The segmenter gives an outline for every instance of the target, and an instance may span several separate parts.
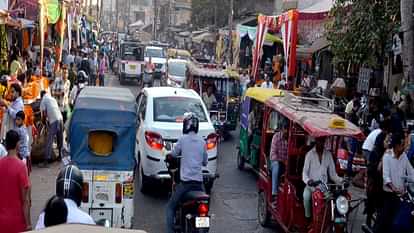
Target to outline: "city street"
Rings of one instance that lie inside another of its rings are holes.
[[[212,227],[210,232],[217,233],[228,232],[251,233],[258,233],[275,232],[269,229],[264,229],[258,224],[257,217],[257,198],[255,176],[253,173],[246,171],[239,171],[236,166],[236,148],[238,136],[236,131],[231,139],[219,145],[219,150],[218,171],[221,177],[216,180],[212,195],[212,202],[210,211],[212,215]],[[168,199],[168,192],[167,187],[160,188],[158,186],[149,194],[143,195],[136,186],[135,215],[134,228],[146,230],[151,233],[160,233],[165,232],[165,210]],[[54,194],[55,190],[55,179],[60,165],[56,163],[48,169],[41,169],[34,166],[31,176],[32,186],[32,207],[31,212],[32,220],[32,224],[35,224],[38,216],[45,204],[48,198]],[[113,75],[105,81],[111,86],[120,86],[118,81]],[[134,83],[130,83],[127,87],[136,94],[138,91],[138,86]]]

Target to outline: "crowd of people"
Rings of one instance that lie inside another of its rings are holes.
[[[32,125],[26,125],[25,99],[23,99],[25,86],[35,77],[39,77],[41,72],[38,54],[31,48],[21,53],[17,46],[12,46],[8,70],[2,73],[0,81],[0,105],[3,115],[1,122],[0,141],[0,175],[8,179],[0,179],[0,185],[8,188],[1,192],[0,208],[8,211],[1,211],[0,218],[0,228],[2,232],[19,232],[30,230],[32,225],[30,220],[31,186],[29,177],[31,170],[31,153],[33,138],[31,133],[28,129]],[[48,88],[43,89],[39,94],[41,119],[42,125],[47,128],[45,151],[43,155],[43,161],[38,166],[42,168],[48,167],[52,161],[63,158],[65,124],[70,117],[76,99],[83,87],[87,85],[95,85],[104,86],[108,60],[104,52],[94,48],[85,47],[81,49],[71,49],[69,53],[64,54],[62,61],[57,64],[56,55],[52,50],[45,49],[44,64],[42,76],[48,80]],[[78,196],[64,196],[74,191],[63,191],[63,179],[72,179],[67,177],[58,177],[57,186],[62,183],[62,195],[54,196],[48,201],[44,213],[40,216],[36,228],[40,229],[46,226],[67,222],[89,223],[94,225],[93,218],[79,210],[80,200]],[[53,158],[53,143],[57,140],[57,158]]]

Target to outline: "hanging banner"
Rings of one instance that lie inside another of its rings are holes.
[[[61,62],[62,60],[62,53],[64,41],[64,37],[66,28],[66,6],[64,2],[62,2],[61,7],[61,11],[59,21],[56,23],[55,28],[58,36],[56,40],[56,45],[55,49],[56,53],[56,65],[55,70]]]
[[[40,10],[39,17],[40,38],[40,77],[44,76],[43,75],[43,70],[44,52],[44,40],[47,24],[45,4],[44,0],[39,0],[39,6]]]
[[[70,54],[72,43],[72,32],[73,16],[73,10],[70,10],[70,12],[67,16],[67,25],[68,41],[68,51]]]
[[[47,19],[49,24],[54,24],[59,20],[60,12],[61,12],[60,9],[59,1],[57,0],[44,0],[46,1],[47,9]]]

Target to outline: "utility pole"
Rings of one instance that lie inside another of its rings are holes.
[[[413,0],[400,0],[401,20],[401,30],[403,33],[403,47],[402,51],[403,55],[403,62],[404,80],[412,85],[414,82],[414,46],[413,23],[413,14],[412,16],[413,8]]]
[[[158,19],[158,15],[157,6],[158,8],[157,0],[153,0],[153,12],[154,10],[153,19],[154,17],[153,22],[153,39],[156,40],[157,38],[157,27]]]
[[[116,29],[117,35],[118,37],[119,29],[119,0],[115,0],[116,2],[115,1],[116,7],[116,21],[115,19],[116,23]]]
[[[229,39],[228,58],[228,65],[232,65],[233,63],[233,53],[232,49],[233,43],[232,39],[233,37],[233,23],[234,5],[234,0],[230,0],[230,6],[229,23]]]

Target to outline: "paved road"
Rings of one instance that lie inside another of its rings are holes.
[[[233,232],[244,233],[265,233],[276,232],[271,229],[264,229],[258,224],[257,217],[257,203],[256,180],[255,175],[247,171],[239,171],[236,167],[236,148],[238,137],[236,132],[234,132],[231,139],[219,145],[218,170],[220,177],[216,182],[213,190],[211,207],[210,211],[212,215],[212,227],[210,232],[217,233]],[[135,206],[135,215],[134,228],[145,230],[152,233],[160,233],[165,232],[165,208],[168,200],[167,187],[156,186],[150,194],[143,195],[136,186]],[[32,207],[32,220],[34,224],[48,197],[49,197],[55,192],[55,178],[60,164],[54,164],[51,168],[45,169],[34,168],[31,178],[33,185],[32,198],[33,202]],[[110,86],[120,86],[118,80],[113,76],[108,78],[106,84]],[[135,83],[131,83],[127,86],[134,94],[138,93],[139,89]]]

